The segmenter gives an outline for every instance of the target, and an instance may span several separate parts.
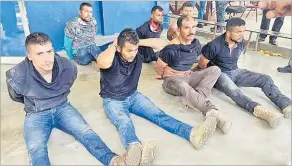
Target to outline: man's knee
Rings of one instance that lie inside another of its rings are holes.
[[[91,61],[91,59],[84,57],[75,57],[75,61],[80,65],[88,65]]]
[[[260,79],[264,80],[263,81],[263,86],[266,84],[274,84],[273,80],[269,75],[263,74],[262,74]]]
[[[219,78],[219,77],[221,74],[221,69],[217,66],[210,66],[212,67],[207,67],[209,68],[205,69],[207,72],[207,74],[214,76],[214,77]]]

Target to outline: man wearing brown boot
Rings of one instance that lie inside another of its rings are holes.
[[[202,48],[202,55],[200,59],[199,66],[202,68],[206,68],[212,66],[219,66],[222,72],[214,87],[223,92],[233,100],[236,104],[252,113],[256,116],[269,122],[272,127],[277,127],[281,121],[283,116],[281,113],[273,112],[266,109],[258,103],[253,101],[243,93],[239,86],[244,87],[257,87],[262,89],[262,90],[269,99],[282,110],[285,118],[291,118],[291,108],[292,102],[289,98],[282,94],[278,88],[274,83],[271,77],[267,75],[250,71],[245,69],[239,69],[237,63],[240,55],[244,48],[244,40],[243,40],[245,28],[245,21],[240,18],[232,18],[228,20],[225,33],[207,44]]]
[[[158,45],[160,39],[153,38],[151,39],[143,39],[139,40],[137,33],[132,29],[127,28],[122,31],[112,45],[99,55],[97,62],[101,70],[101,76],[100,85],[101,89],[100,94],[102,98],[105,112],[118,131],[122,142],[126,149],[134,149],[140,156],[133,161],[140,163],[140,165],[150,165],[153,163],[155,156],[155,146],[152,144],[142,144],[135,132],[134,126],[130,117],[130,113],[137,115],[157,125],[167,131],[183,138],[192,143],[196,149],[201,149],[214,132],[216,127],[216,119],[213,117],[208,117],[205,122],[197,127],[194,127],[180,121],[168,115],[163,111],[157,107],[144,95],[137,91],[138,84],[142,68],[143,61],[143,57],[138,51],[138,46],[145,46],[157,49]]]
[[[208,98],[215,83],[220,75],[220,69],[216,66],[201,70],[197,68],[193,69],[192,70],[192,66],[196,61],[198,57],[201,53],[201,45],[199,41],[195,37],[197,22],[194,18],[187,16],[183,16],[178,19],[177,24],[178,29],[177,29],[179,36],[171,41],[168,46],[161,50],[157,63],[155,68],[157,72],[163,79],[163,87],[166,92],[173,95],[178,96],[182,96],[182,102],[184,106],[189,107],[193,109],[198,109],[207,117],[211,116],[217,118],[217,126],[221,129],[223,133],[227,133],[230,129],[232,125],[232,123],[227,116],[227,115],[220,112],[218,110],[215,106]]]

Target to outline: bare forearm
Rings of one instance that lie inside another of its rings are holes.
[[[147,39],[140,39],[139,44],[139,46],[143,46],[150,47],[154,49],[161,49],[165,47],[168,43],[168,42],[162,39],[156,38],[149,38]]]
[[[210,61],[203,56],[201,56],[199,62],[199,67],[202,69],[208,68],[207,67],[208,62]]]
[[[104,52],[100,53],[100,54],[96,60],[97,62],[98,67],[102,69],[106,69],[110,67],[111,67],[112,63],[113,62],[116,51],[116,47],[113,45],[109,46]]]

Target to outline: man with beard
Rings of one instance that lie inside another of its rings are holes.
[[[139,37],[139,39],[158,38],[160,38],[160,36],[163,30],[163,23],[162,25],[163,17],[163,9],[159,6],[154,6],[151,11],[151,19],[136,29],[136,31]],[[159,52],[157,52],[155,53],[153,49],[149,47],[141,47],[143,46],[139,47],[139,53],[144,56],[143,61],[145,63],[149,63],[153,61],[156,61],[158,56]]]
[[[173,95],[178,96],[182,96],[182,102],[184,106],[189,107],[193,109],[199,109],[206,118],[211,117],[215,117],[217,121],[217,126],[221,129],[223,133],[227,133],[230,129],[232,125],[232,123],[224,113],[218,111],[218,110],[215,106],[208,98],[214,85],[221,73],[219,67],[215,66],[205,69],[201,70],[197,68],[192,69],[192,65],[196,62],[197,58],[201,53],[201,45],[199,40],[195,39],[195,34],[196,30],[197,22],[193,17],[183,16],[178,19],[177,24],[178,29],[177,29],[179,36],[171,41],[165,48],[160,51],[160,55],[158,59],[155,67],[156,71],[163,79],[163,87],[166,92]]]
[[[276,127],[281,121],[283,115],[279,113],[273,112],[267,110],[257,102],[253,101],[248,97],[244,95],[242,91],[239,87],[257,87],[262,89],[265,94],[273,103],[279,107],[284,114],[285,118],[291,118],[291,108],[292,102],[289,98],[282,94],[278,88],[274,83],[271,77],[267,75],[250,71],[245,69],[238,68],[237,63],[240,55],[244,48],[244,41],[245,21],[240,18],[232,18],[228,20],[226,27],[226,32],[212,41],[205,45],[202,49],[202,55],[200,59],[199,66],[204,69],[210,66],[218,66],[222,72],[220,76],[215,85],[218,90],[222,91],[234,101],[238,105],[243,108],[252,113],[257,117],[265,120],[269,122],[272,127]]]
[[[155,143],[146,144],[142,144],[140,140],[135,133],[135,129],[130,116],[131,113],[141,117],[155,124],[169,132],[177,135],[189,141],[196,149],[200,150],[214,132],[216,127],[216,119],[213,117],[208,117],[203,124],[196,127],[191,126],[178,120],[167,114],[156,106],[147,97],[140,93],[137,89],[142,68],[143,58],[138,51],[138,46],[147,46],[155,48],[165,47],[164,43],[159,44],[159,39],[154,38],[152,42],[149,42],[149,39],[139,40],[138,36],[135,30],[126,28],[119,34],[118,38],[114,40],[113,44],[108,47],[105,51],[101,53],[97,59],[97,63],[100,68],[101,73],[100,80],[100,94],[102,98],[105,112],[118,131],[122,142],[126,149],[135,149],[137,155],[139,155],[136,159],[134,165],[152,165],[155,158]]]
[[[98,160],[104,165],[133,165],[132,161],[137,155],[134,149],[129,149],[123,156],[119,156],[115,153],[111,151],[98,135],[93,131],[84,118],[78,111],[68,100],[68,96],[71,88],[77,76],[77,68],[75,64],[67,59],[58,55],[54,51],[51,40],[45,33],[36,32],[27,36],[25,43],[27,54],[26,59],[6,72],[7,86],[10,98],[16,102],[23,103],[26,114],[24,118],[24,137],[31,166],[50,166],[51,164],[48,153],[47,145],[53,128],[58,129],[72,136],[77,140]]]
[[[70,59],[75,60],[78,64],[82,65],[86,65],[93,61],[95,63],[97,56],[103,51],[101,50],[105,50],[110,43],[108,43],[102,46],[96,46],[95,39],[96,34],[97,30],[97,24],[96,20],[92,16],[92,5],[88,3],[83,3],[80,5],[79,16],[67,22],[65,29],[64,45],[66,52]]]

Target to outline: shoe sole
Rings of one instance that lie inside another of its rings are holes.
[[[272,128],[277,128],[281,123],[283,119],[283,116],[277,116],[279,117],[275,118],[275,120],[271,123],[270,124]]]
[[[215,133],[215,131],[217,123],[216,118],[212,117],[208,117],[205,121],[201,126],[198,126],[204,128],[204,132],[202,136],[197,145],[194,144],[196,143],[193,143],[194,147],[198,150],[202,149],[206,144],[208,139]],[[193,137],[192,135],[190,136],[195,138],[193,139],[197,139],[195,137],[195,132]],[[195,140],[194,142],[196,142]]]
[[[130,146],[127,152],[127,156],[126,154],[125,160],[128,166],[129,165],[139,165],[141,161],[142,157],[142,148],[139,144],[135,145],[137,144],[134,144]]]
[[[155,158],[157,154],[156,144],[153,142],[151,142],[147,144],[143,147],[142,156],[141,162],[140,164],[141,166],[144,165],[152,165],[154,160],[155,160]]]

